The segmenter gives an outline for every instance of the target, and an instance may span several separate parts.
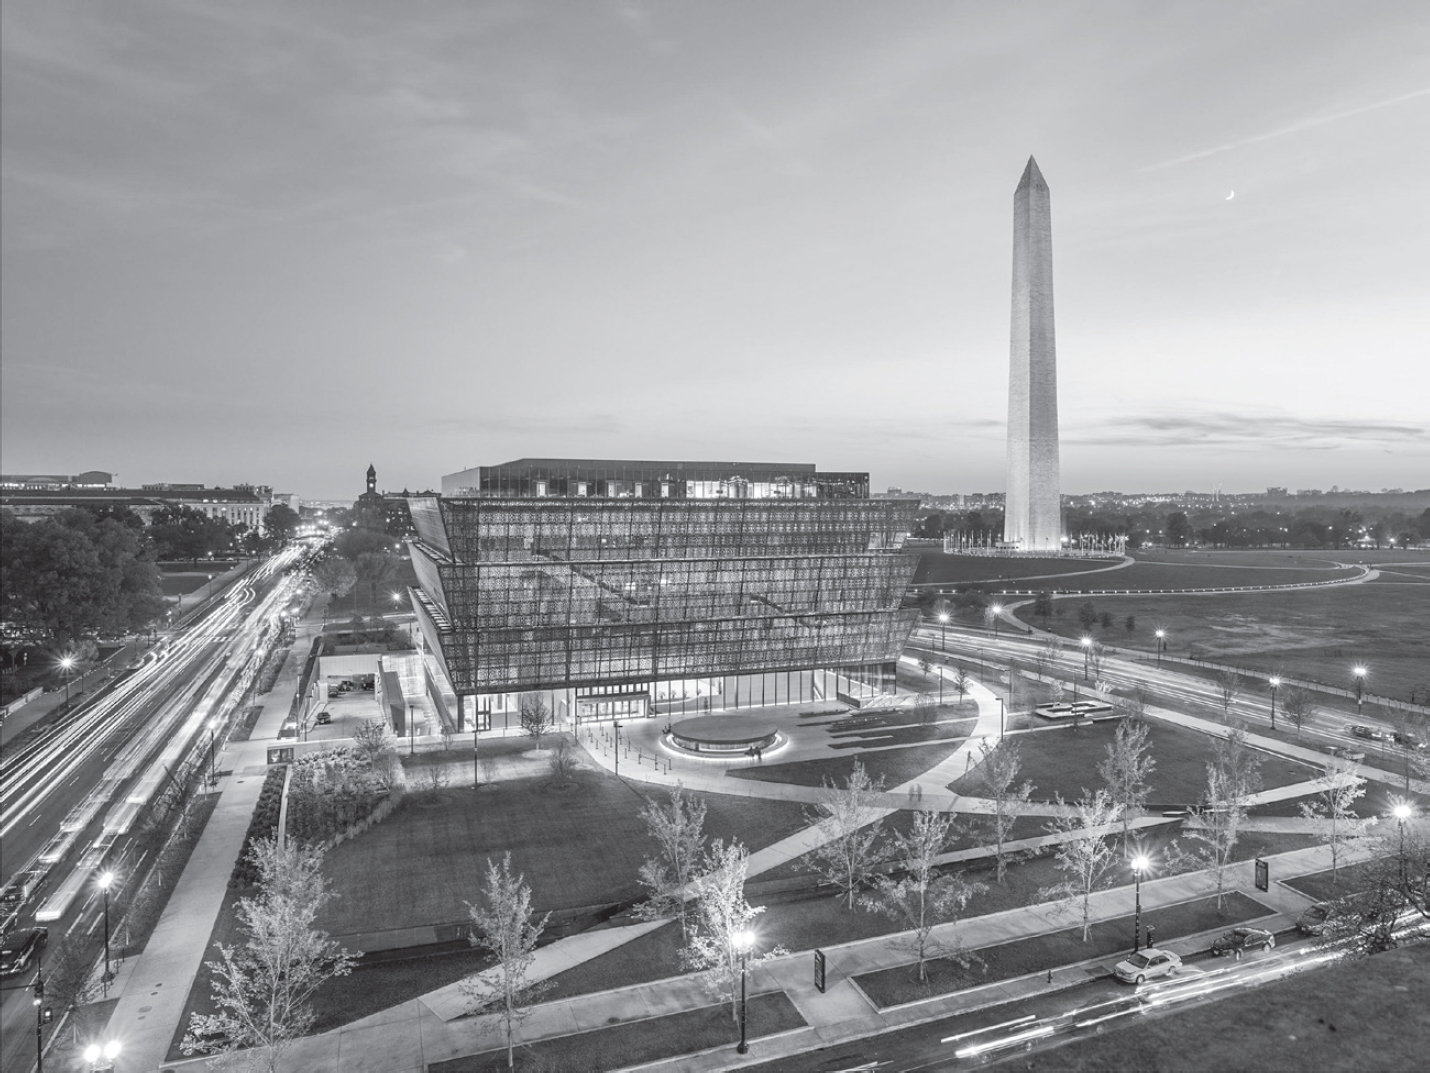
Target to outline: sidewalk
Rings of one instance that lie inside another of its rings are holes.
[[[316,631],[310,611],[298,625],[297,636],[272,691],[261,698],[264,710],[248,742],[229,742],[220,755],[218,769],[231,772],[219,781],[220,799],[151,937],[138,957],[130,959],[111,991],[119,1000],[108,1022],[113,1034],[124,1040],[124,1068],[149,1072],[161,1068],[180,1023],[190,990],[203,962],[216,954],[207,946],[266,775],[266,747],[275,739],[288,713],[288,700],[296,691],[305,653]]]

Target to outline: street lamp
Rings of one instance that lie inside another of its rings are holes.
[[[946,627],[949,620],[949,616],[947,612],[940,612],[938,616],[941,626],[941,651],[946,654]]]
[[[105,970],[103,979],[106,984],[114,978],[111,969],[110,944],[109,909],[109,891],[114,879],[113,872],[105,872],[99,878],[98,882],[103,894],[104,917],[105,957]]]
[[[1393,807],[1392,814],[1398,823],[1399,835],[1399,847],[1398,860],[1401,886],[1404,888],[1406,867],[1404,846],[1405,826],[1412,813],[1412,807],[1406,802],[1400,802]]]
[[[993,620],[994,638],[997,639],[999,628],[999,617],[1003,609],[1002,604],[994,603],[990,609]]]
[[[1003,699],[1000,695],[997,699],[1000,707],[1000,741],[1004,738],[1005,715],[1005,711]]]
[[[72,675],[71,673],[76,661],[72,655],[66,655],[61,658],[59,662],[61,668],[64,673],[65,683],[65,704],[68,706],[70,695],[70,683]]]
[[[1269,682],[1271,698],[1270,719],[1271,729],[1274,730],[1276,725],[1276,698],[1277,690],[1281,682],[1280,676],[1271,676]]]
[[[740,1041],[737,1047],[737,1054],[748,1054],[747,1031],[747,963],[749,951],[753,941],[753,933],[748,929],[740,929],[733,937],[734,943],[740,954],[741,986],[740,1009]]]
[[[116,1040],[111,1040],[102,1047],[98,1044],[92,1044],[84,1051],[84,1057],[89,1063],[90,1073],[109,1073],[114,1069],[115,1061],[120,1049],[120,1043]],[[103,1058],[103,1064],[100,1063]]]
[[[1085,635],[1079,640],[1084,652],[1084,681],[1089,680],[1090,657],[1092,642],[1092,638]]]
[[[210,731],[210,774],[209,778],[211,784],[216,784],[217,780],[215,758],[215,734],[217,723],[217,719],[210,719],[208,722],[208,727]]]
[[[1357,715],[1358,719],[1361,717],[1363,708],[1363,690],[1365,677],[1367,673],[1367,668],[1363,665],[1356,665],[1353,669],[1355,680],[1357,707]]]
[[[1140,950],[1140,934],[1141,930],[1140,921],[1141,912],[1140,893],[1140,881],[1142,872],[1149,867],[1150,862],[1145,855],[1139,854],[1130,862],[1135,878],[1135,906],[1134,929],[1134,954]]]
[[[1156,657],[1156,666],[1160,669],[1160,663],[1165,647],[1165,639],[1166,633],[1164,629],[1159,628],[1154,632],[1157,640]]]
[[[623,724],[617,721],[613,723],[613,729],[615,738],[614,759],[614,774],[619,778],[619,752],[620,748],[619,735],[619,731]]]

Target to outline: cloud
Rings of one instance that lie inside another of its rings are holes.
[[[1430,430],[1423,426],[1388,422],[1326,418],[1303,418],[1287,415],[1224,413],[1204,412],[1172,415],[1115,416],[1092,427],[1081,427],[1065,431],[1062,442],[1084,446],[1114,446],[1153,447],[1195,444],[1200,447],[1219,445],[1295,450],[1331,450],[1354,444],[1364,446],[1389,444],[1410,447],[1430,444]]]
[[[1287,136],[1376,110],[1430,95],[1430,88],[1424,88],[1380,101],[1333,113],[1312,117],[1260,134],[1250,136],[1155,164],[1142,167],[1141,172],[1150,172],[1172,167],[1217,155],[1261,142]]]

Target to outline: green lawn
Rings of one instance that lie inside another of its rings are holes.
[[[470,787],[410,796],[393,815],[355,840],[343,843],[328,854],[323,869],[340,898],[326,908],[318,925],[335,936],[466,920],[465,902],[475,895],[486,860],[511,851],[513,867],[531,885],[535,910],[573,910],[609,905],[638,897],[637,871],[653,845],[638,814],[646,802],[636,788],[604,771],[579,771],[575,789],[562,792],[543,777],[490,784],[474,795]],[[804,826],[801,805],[722,795],[703,795],[707,804],[706,832],[713,838],[738,838],[753,850],[772,843]]]
[[[1116,1069],[1161,1073],[1174,1070],[1250,1070],[1291,1073],[1313,1070],[1382,1071],[1424,1069],[1430,1029],[1430,944],[1420,943],[1357,961],[1340,961],[1281,981],[1271,982],[1196,1009],[1174,1008],[1170,1015],[1138,1017],[1130,1026],[1015,1059],[1019,1070],[1080,1073]]]
[[[722,1004],[537,1042],[517,1050],[515,1069],[548,1073],[591,1073],[650,1062],[728,1045],[732,1056],[740,1034],[729,1007]],[[752,1040],[805,1026],[805,1021],[783,992],[750,996],[747,1002],[747,1037]],[[496,1073],[509,1069],[504,1049],[428,1065],[432,1073]]]
[[[978,959],[965,966],[942,958],[927,963],[927,981],[919,982],[916,964],[855,976],[856,982],[877,1006],[884,1008],[1099,957],[1107,957],[1109,971],[1117,958],[1128,953],[1135,920],[1130,916],[1094,923],[1089,940],[1083,943],[1080,927],[976,950]],[[1142,922],[1165,942],[1175,937],[1226,927],[1270,914],[1272,910],[1248,896],[1234,891],[1219,909],[1213,897],[1144,912]]]
[[[1061,559],[1021,559],[963,555],[946,555],[940,550],[919,547],[919,563],[912,583],[961,587],[967,585],[982,585],[988,588],[1010,587],[1029,588],[1035,580],[1044,581],[1051,587],[1066,586],[1069,575],[1083,574],[1110,565],[1111,561],[1096,561]]]
[[[1102,785],[1096,770],[1115,734],[1115,723],[1100,723],[1074,730],[1062,725],[1015,736],[1023,760],[1018,780],[1033,782],[1033,799],[1050,800],[1058,794],[1071,801],[1085,788],[1092,791]],[[1211,737],[1171,724],[1149,719],[1151,754],[1157,763],[1150,779],[1150,806],[1198,803],[1206,784],[1206,762],[1210,759]],[[1318,777],[1324,773],[1321,768],[1275,756],[1264,755],[1261,771],[1265,789]],[[976,772],[957,779],[950,787],[956,793],[975,797],[981,793]]]
[[[885,787],[891,788],[918,777],[941,762],[959,747],[964,737],[940,738],[935,732],[937,728],[920,728],[929,739],[928,744],[860,753],[837,757],[733,769],[726,772],[727,777],[821,787],[827,780],[843,786],[851,774],[855,763],[860,762],[873,780],[883,779]]]

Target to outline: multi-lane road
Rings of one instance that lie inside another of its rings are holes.
[[[0,876],[9,884],[29,878],[30,891],[19,908],[16,931],[38,926],[49,928],[51,953],[64,934],[94,929],[98,921],[98,873],[116,870],[118,883],[138,864],[132,836],[185,762],[208,747],[210,729],[222,728],[257,671],[280,614],[296,594],[297,577],[287,570],[301,559],[302,549],[291,549],[274,556],[210,601],[183,628],[168,635],[81,706],[52,725],[9,748],[0,765]],[[34,965],[6,979],[0,997],[0,1069],[30,1069],[35,1061]]]

